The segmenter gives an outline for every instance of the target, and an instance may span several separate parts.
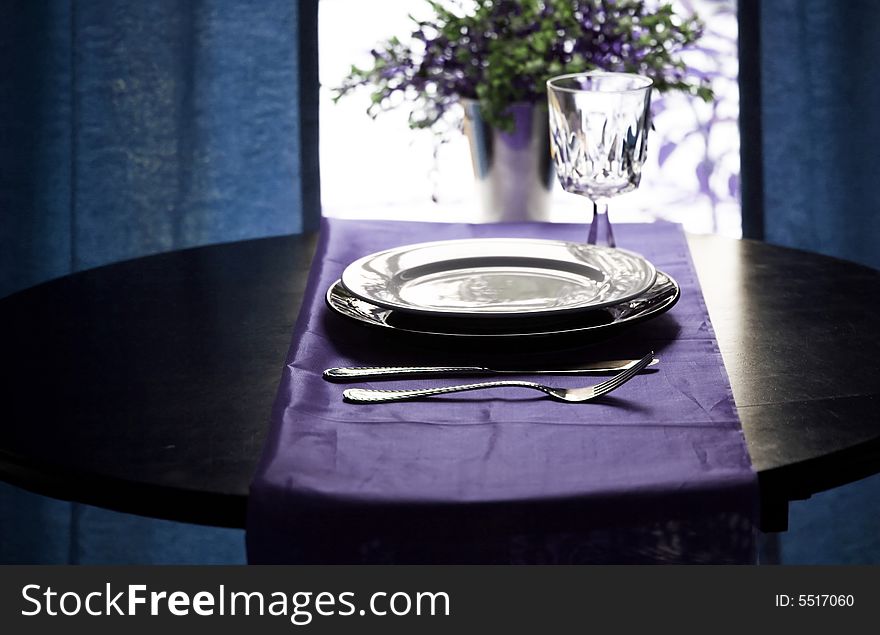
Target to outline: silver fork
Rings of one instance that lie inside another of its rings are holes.
[[[540,391],[557,400],[573,403],[579,403],[593,400],[616,389],[631,379],[652,362],[654,355],[653,351],[629,365],[622,371],[604,382],[590,386],[575,388],[558,388],[527,381],[506,380],[422,389],[381,390],[377,389],[347,389],[342,392],[346,400],[356,403],[379,403],[406,400],[450,393],[501,387],[522,387]]]

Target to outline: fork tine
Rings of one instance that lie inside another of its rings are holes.
[[[593,393],[597,396],[604,394],[616,389],[623,384],[627,382],[642,370],[648,362],[644,358],[631,367],[605,382],[594,387]]]
[[[654,352],[652,352],[641,359],[633,363],[629,368],[606,380],[594,386],[594,390],[598,391],[602,391],[608,386],[616,386],[622,378],[626,381],[646,367],[653,359]]]
[[[609,382],[611,384],[618,385],[623,381],[627,381],[639,373],[650,364],[653,358],[653,351],[639,361],[633,364],[631,368],[624,374],[616,376],[617,381]]]
[[[629,368],[603,383],[594,386],[594,395],[599,396],[607,393],[615,389],[632,378],[642,370],[652,361],[654,353],[652,351]]]

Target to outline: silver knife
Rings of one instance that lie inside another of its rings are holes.
[[[338,382],[363,379],[426,376],[449,376],[531,374],[599,374],[616,372],[640,360],[627,359],[596,362],[550,369],[496,369],[474,366],[450,366],[438,367],[426,366],[404,367],[336,367],[325,370],[323,376],[325,380]],[[648,366],[653,366],[659,363],[659,359],[655,357]]]

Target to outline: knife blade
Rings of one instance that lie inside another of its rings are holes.
[[[593,374],[614,373],[640,361],[632,359],[593,362],[550,369],[499,369],[475,366],[413,366],[409,367],[399,366],[367,367],[337,367],[326,369],[323,373],[323,378],[328,381],[339,382],[378,378],[389,379],[399,377],[434,376],[517,375],[552,374]],[[655,357],[648,366],[652,367],[659,363],[659,358]]]

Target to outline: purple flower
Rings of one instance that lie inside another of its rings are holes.
[[[544,100],[546,80],[552,75],[593,69],[624,70],[650,75],[658,89],[697,90],[701,78],[683,67],[677,56],[701,37],[702,26],[694,15],[679,20],[669,5],[647,7],[645,0],[475,0],[472,11],[462,16],[460,2],[431,2],[435,15],[430,19],[416,22],[411,38],[420,45],[416,50],[394,38],[372,50],[373,68],[354,69],[337,92],[337,99],[358,86],[373,86],[372,114],[386,106],[386,97],[400,89],[424,117],[411,119],[414,126],[432,126],[459,97],[478,98],[487,120],[498,125],[509,121],[506,109],[511,103]]]

